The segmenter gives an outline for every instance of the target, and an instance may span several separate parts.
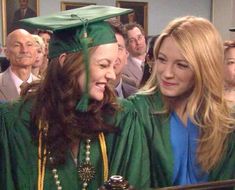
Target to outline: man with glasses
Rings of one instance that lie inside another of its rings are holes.
[[[126,39],[126,47],[129,53],[127,65],[125,67],[123,72],[124,78],[128,78],[130,82],[131,81],[135,83],[135,87],[139,88],[142,80],[144,71],[145,63],[145,59],[147,48],[147,46],[144,31],[141,25],[140,25],[136,23],[129,23],[125,25],[124,26],[124,35]]]

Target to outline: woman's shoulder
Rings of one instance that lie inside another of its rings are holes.
[[[133,107],[136,109],[147,110],[145,109],[158,110],[162,108],[162,99],[160,95],[160,93],[156,92],[152,94],[141,94],[143,93],[136,94],[131,96],[126,99],[121,99],[120,101],[122,106],[124,106],[129,109]]]

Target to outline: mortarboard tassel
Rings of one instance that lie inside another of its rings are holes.
[[[81,40],[82,49],[84,62],[85,66],[86,77],[85,84],[85,90],[82,96],[82,97],[76,106],[76,110],[78,111],[85,112],[88,110],[89,98],[89,77],[90,79],[89,72],[89,54],[88,50],[89,38],[87,37],[87,33],[85,30],[84,35],[84,36]]]

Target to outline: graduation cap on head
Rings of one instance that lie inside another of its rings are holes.
[[[132,9],[121,8],[117,7],[107,6],[91,5],[85,7],[58,12],[58,13],[46,16],[35,17],[21,20],[21,24],[31,28],[37,29],[48,30],[52,31],[53,35],[49,47],[49,58],[56,57],[63,53],[83,52],[84,61],[86,72],[86,81],[85,90],[82,99],[78,103],[76,109],[80,111],[86,111],[88,106],[88,95],[89,91],[88,87],[89,83],[89,63],[88,48],[93,47],[104,44],[112,43],[116,42],[115,36],[110,26],[105,20],[114,17],[129,13],[133,11]]]

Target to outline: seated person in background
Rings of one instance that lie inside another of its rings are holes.
[[[49,44],[53,34],[53,32],[49,30],[44,30],[38,29],[36,33],[38,36],[39,34],[40,38],[41,36],[45,44],[45,53],[47,57],[49,52]]]
[[[225,98],[228,100],[229,104],[229,105],[234,106],[235,104],[235,41],[227,41],[225,42],[224,43],[224,76],[225,88]]]
[[[125,41],[122,29],[122,24],[116,19],[111,19],[109,22],[111,25],[115,34],[117,40],[118,46],[118,56],[114,66],[116,77],[116,79],[111,81],[111,85],[115,88],[115,91],[116,95],[122,98],[126,98],[137,91],[137,88],[136,88],[134,83],[131,84],[128,80],[130,79],[126,78],[128,77],[122,78],[123,74],[122,76],[124,66],[127,64],[127,58],[129,54],[127,50],[126,49]]]
[[[49,44],[53,34],[53,32],[49,30],[45,30],[39,29],[38,28],[37,33],[40,37],[42,37],[43,40],[45,45],[45,51],[43,64],[41,65],[41,69],[40,69],[42,73],[45,73],[46,70],[48,65],[49,60],[48,59],[49,48]]]
[[[35,41],[30,33],[23,29],[16,29],[11,33],[7,36],[5,52],[6,57],[9,61],[10,65],[7,70],[0,74],[0,100],[6,101],[10,101],[15,100],[19,97],[22,87],[26,84],[38,79],[38,78],[34,76],[31,72],[32,65],[35,61],[36,57],[36,50]]]
[[[155,43],[159,35],[155,36],[152,36],[149,43],[148,44],[148,48],[147,53],[145,59],[145,67],[142,79],[140,85],[141,86],[143,86],[146,82],[150,76],[154,62],[154,56],[153,51]]]
[[[143,74],[145,69],[149,70],[147,67],[149,66],[145,64],[145,59],[147,48],[147,47],[144,30],[141,25],[140,25],[136,23],[129,23],[124,25],[124,34],[126,42],[126,47],[129,53],[128,59],[123,71],[123,75],[128,78],[130,79],[128,80],[134,82],[134,87],[140,88],[141,79],[142,80],[146,81],[148,77],[148,75],[146,79],[143,79]]]
[[[45,54],[45,44],[43,40],[40,36],[36,35],[33,35],[34,40],[35,38],[36,46],[36,51],[37,51],[36,55],[36,59],[33,65],[32,66],[32,73],[36,76],[40,78],[44,76],[44,69],[42,69],[42,66],[45,59],[44,60]]]
[[[154,58],[154,46],[156,42],[158,37],[160,36],[158,35],[154,36],[150,36],[152,37],[148,40],[150,40],[148,44],[148,48],[146,56],[145,60],[146,58],[146,62],[149,66],[151,71],[153,66],[153,65],[155,61]]]

